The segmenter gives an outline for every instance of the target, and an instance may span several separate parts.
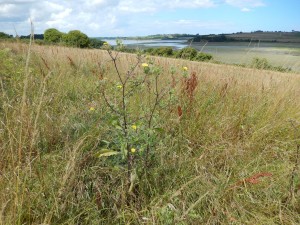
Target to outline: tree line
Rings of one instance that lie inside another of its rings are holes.
[[[100,48],[103,44],[104,42],[100,40],[94,38],[90,38],[85,34],[78,30],[72,30],[67,33],[62,32],[54,28],[50,28],[50,29],[45,30],[44,34],[34,34],[32,39],[36,40],[37,44],[55,44],[62,45],[70,47],[89,48]],[[3,32],[0,32],[0,39],[10,39],[8,40],[20,39],[25,41],[30,38],[30,35],[24,35],[20,36],[16,35],[15,39],[13,36]]]
[[[90,38],[82,32],[78,30],[72,30],[67,33],[62,32],[54,28],[50,28],[46,30],[45,29],[44,34],[34,34],[34,38],[38,44],[53,44],[66,46],[70,47],[87,48],[95,48],[99,49],[103,46],[104,42],[95,38]],[[186,47],[179,50],[175,50],[171,47],[165,47],[149,48],[142,50],[138,50],[124,46],[120,40],[117,40],[117,46],[108,46],[112,49],[123,52],[133,53],[137,53],[141,51],[145,54],[156,56],[170,57],[175,58],[180,58],[195,61],[209,61],[213,59],[213,56],[207,53],[199,52],[195,49],[191,47]],[[14,37],[0,31],[0,39],[11,39]],[[15,37],[17,38],[24,39],[30,39],[30,35],[26,36]]]
[[[64,33],[54,28],[51,28],[44,31],[44,40],[46,43],[57,44],[62,44],[70,47],[89,48],[100,48],[103,44],[104,42],[100,40],[94,38],[90,38],[85,34],[78,30],[72,30],[67,33]]]

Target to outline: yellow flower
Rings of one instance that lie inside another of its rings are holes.
[[[94,107],[90,107],[89,111],[95,111],[95,108]]]
[[[137,130],[137,126],[136,125],[132,125],[131,127],[133,130]]]
[[[146,63],[142,63],[142,67],[148,67],[150,66]]]
[[[136,151],[136,149],[135,148],[131,148],[131,153],[135,153]]]
[[[117,88],[121,89],[123,86],[121,85],[117,85]]]
[[[189,69],[185,66],[181,68],[185,71],[186,71]]]

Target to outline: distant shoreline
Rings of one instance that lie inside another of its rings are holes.
[[[183,40],[195,42],[218,42],[222,43],[233,42],[247,42],[245,43],[254,42],[277,43],[300,43],[300,31],[286,32],[280,32],[282,31],[274,32],[269,32],[257,31],[255,32],[242,32],[227,34],[219,34],[199,35],[185,34],[179,35],[181,34],[171,35],[173,34],[167,35],[167,34],[143,36],[139,37],[95,37],[98,39],[103,39],[112,40],[119,39],[124,40],[145,41],[156,40],[160,40],[165,41],[163,40],[172,41],[170,40],[178,41]]]

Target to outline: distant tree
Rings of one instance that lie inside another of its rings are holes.
[[[65,33],[62,38],[66,45],[69,46],[82,48],[86,48],[89,47],[90,41],[90,40],[87,35],[78,30],[71,30],[73,31],[69,31],[66,35]]]
[[[221,42],[230,41],[230,39],[224,34],[214,35],[216,34],[211,34],[209,35],[202,35],[196,36],[193,38],[193,42],[209,41],[210,42]]]
[[[12,35],[7,34],[3,32],[0,32],[0,39],[5,39],[12,38]]]
[[[44,35],[42,34],[34,34],[34,39],[37,40],[43,40],[44,39]],[[30,36],[32,35],[22,35],[21,34],[20,39],[30,39]]]
[[[63,34],[63,33],[54,28],[49,28],[51,29],[47,29],[44,33],[44,40],[47,42],[53,43],[57,43],[61,41]]]

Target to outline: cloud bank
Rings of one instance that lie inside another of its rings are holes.
[[[20,34],[28,34],[30,29],[29,24],[30,18],[34,23],[35,29],[35,33],[42,33],[46,28],[54,27],[62,31],[66,32],[73,29],[78,29],[86,33],[90,36],[118,36],[141,35],[157,33],[171,33],[178,32],[182,33],[190,31],[193,28],[212,28],[217,29],[229,24],[221,21],[209,21],[189,20],[184,18],[184,16],[180,19],[161,19],[157,15],[167,11],[175,13],[187,9],[203,9],[216,8],[223,4],[235,7],[239,10],[246,12],[256,7],[264,6],[263,2],[259,0],[163,0],[81,0],[15,0],[0,0],[0,26],[2,31],[13,34],[15,29]]]

